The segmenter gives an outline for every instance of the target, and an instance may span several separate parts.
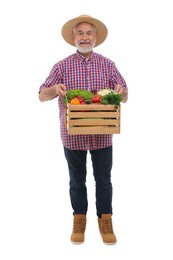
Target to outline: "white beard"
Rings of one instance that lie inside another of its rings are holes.
[[[88,47],[86,48],[87,47],[76,46],[79,52],[84,53],[88,53],[92,51],[93,50],[93,46]]]
[[[93,42],[89,42],[92,44],[88,47],[86,47],[80,46],[80,43],[83,42],[84,41],[79,42],[78,44],[76,43],[75,42],[78,51],[82,53],[88,53],[92,51],[95,45],[95,41]]]

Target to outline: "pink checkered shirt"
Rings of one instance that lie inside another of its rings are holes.
[[[77,51],[76,53],[71,55],[60,61],[55,64],[45,82],[40,86],[39,91],[40,91],[44,88],[52,86],[60,83],[66,85],[67,91],[71,89],[82,89],[91,91],[95,93],[100,90],[106,88],[114,89],[115,85],[119,84],[126,88],[127,88],[126,83],[120,73],[117,69],[114,62],[107,58],[97,53],[93,52],[90,58],[88,59],[84,57]],[[112,144],[112,138],[113,136],[109,134],[100,135],[68,135],[67,130],[65,126],[65,107],[61,99],[58,98],[59,111],[60,127],[61,139],[64,147],[73,150],[95,150],[111,146]]]

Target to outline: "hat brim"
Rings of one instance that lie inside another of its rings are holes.
[[[61,32],[63,37],[66,42],[73,46],[75,46],[73,33],[73,29],[76,25],[80,23],[85,22],[92,24],[96,29],[97,35],[96,40],[95,47],[99,45],[104,42],[108,34],[108,32],[107,28],[105,24],[99,20],[90,16],[84,15],[82,15],[80,16],[70,20],[63,25]]]

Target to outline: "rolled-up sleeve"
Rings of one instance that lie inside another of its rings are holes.
[[[56,84],[62,83],[63,79],[62,80],[62,75],[61,71],[60,66],[59,64],[55,64],[51,70],[48,77],[47,77],[45,81],[39,88],[39,94],[43,88],[51,87],[52,86]]]
[[[122,85],[124,89],[127,89],[127,85],[123,77],[117,68],[115,64],[113,64],[112,69],[112,81],[114,86],[117,85]]]

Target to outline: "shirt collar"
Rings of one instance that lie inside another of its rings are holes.
[[[77,49],[76,54],[77,56],[81,62],[83,62],[92,61],[92,60],[94,56],[94,52],[92,51],[90,58],[87,58],[80,54],[80,53]]]

